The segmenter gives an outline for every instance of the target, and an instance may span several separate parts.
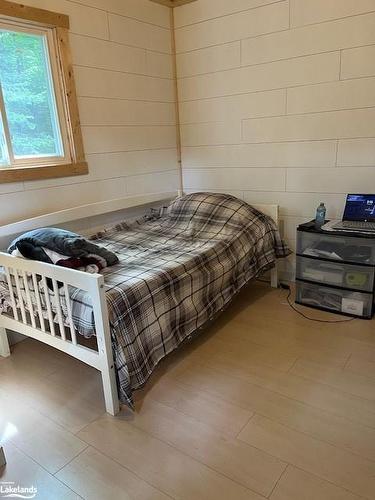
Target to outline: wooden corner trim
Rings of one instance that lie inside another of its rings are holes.
[[[29,6],[5,0],[0,0],[0,16],[3,16],[20,19],[34,22],[55,27],[60,27],[69,29],[69,16],[47,10]]]
[[[0,184],[3,183],[18,182],[48,179],[63,177],[75,176],[88,174],[88,166],[87,162],[78,162],[80,163],[64,164],[60,165],[29,167],[22,167],[0,168]]]
[[[197,1],[198,0],[149,0],[151,1],[171,8],[180,6]]]
[[[176,7],[180,6],[197,1],[198,0],[171,0],[172,6],[172,7]]]

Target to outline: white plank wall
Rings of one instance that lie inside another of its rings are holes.
[[[64,13],[70,16],[70,37],[85,149],[90,171],[88,176],[9,184],[0,184],[0,225],[58,210],[95,202],[135,195],[161,191],[165,192],[177,190],[177,165],[174,92],[172,68],[170,17],[169,8],[143,0],[24,0],[25,4]]]
[[[329,218],[341,217],[346,192],[375,192],[375,0],[215,0],[200,0],[175,9],[178,78],[183,149],[184,186],[186,191],[207,190],[231,192],[251,203],[279,203],[284,234],[291,247],[295,249],[295,228],[298,223],[313,218],[316,206],[321,200],[326,203]],[[293,258],[284,267],[285,277],[293,277]]]

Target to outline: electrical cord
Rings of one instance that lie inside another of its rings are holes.
[[[288,294],[286,298],[287,302],[292,309],[306,319],[317,322],[322,323],[344,323],[353,321],[358,318],[356,318],[352,317],[352,318],[340,320],[325,320],[314,318],[312,318],[308,316],[301,311],[292,303],[290,299],[292,291],[290,286],[288,284],[280,283],[280,287],[283,289],[288,290]]]
[[[280,283],[279,285],[281,289],[286,290],[288,290],[288,294],[286,298],[288,304],[293,310],[306,319],[312,321],[322,323],[342,323],[351,322],[357,319],[358,318],[353,317],[348,319],[340,320],[323,320],[309,317],[297,308],[290,299],[292,292],[291,286],[285,283]],[[269,281],[260,279],[259,278],[256,280],[265,283],[270,283]]]

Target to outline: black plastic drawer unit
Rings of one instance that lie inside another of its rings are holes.
[[[297,230],[296,288],[296,303],[332,312],[366,318],[372,318],[374,307],[375,266],[375,236],[366,234],[341,232],[325,232],[315,227],[314,221],[300,225]]]

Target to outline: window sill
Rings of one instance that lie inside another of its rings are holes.
[[[39,180],[82,175],[88,174],[88,166],[87,162],[80,162],[78,163],[36,167],[22,167],[0,168],[0,184],[5,183]]]

